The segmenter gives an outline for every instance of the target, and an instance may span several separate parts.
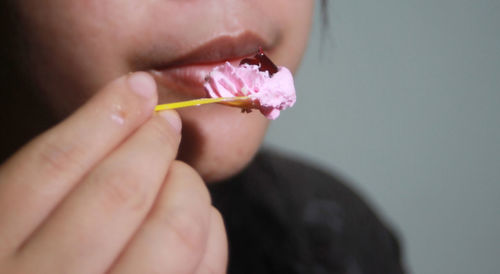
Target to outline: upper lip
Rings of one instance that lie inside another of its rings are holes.
[[[146,68],[152,71],[158,83],[163,87],[160,93],[162,101],[167,100],[175,100],[184,99],[185,97],[168,98],[164,96],[177,94],[196,98],[205,97],[206,95],[203,85],[205,78],[214,67],[226,61],[230,62],[234,65],[238,64],[238,60],[255,54],[259,46],[269,50],[273,48],[279,40],[277,37],[265,39],[253,32],[246,31],[236,35],[220,35],[206,42],[194,46],[176,54],[174,58],[163,59],[164,61],[148,62]],[[161,53],[157,54],[153,55],[158,57]]]
[[[152,66],[156,70],[160,70],[191,65],[206,65],[214,63],[219,63],[225,61],[239,59],[255,54],[259,46],[262,46],[265,50],[269,50],[275,46],[277,39],[272,39],[272,41],[265,41],[265,39],[253,32],[244,32],[236,36],[230,35],[222,35],[215,38],[189,50],[185,53],[181,53],[178,57],[166,62],[158,62]]]

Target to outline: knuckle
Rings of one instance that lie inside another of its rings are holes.
[[[112,172],[110,173],[99,175],[95,175],[94,179],[96,180],[98,189],[102,192],[103,198],[105,203],[120,207],[125,206],[136,211],[141,211],[148,207],[148,197],[145,185],[140,178],[138,178],[130,174]]]
[[[57,177],[62,175],[66,171],[83,168],[83,166],[79,159],[85,152],[78,144],[65,142],[57,139],[56,137],[50,136],[42,140],[42,144],[38,154],[38,157],[41,165],[42,171],[52,177]]]
[[[201,254],[205,248],[208,228],[204,218],[202,218],[197,214],[193,212],[188,212],[185,210],[175,210],[169,214],[166,218],[167,231],[171,233],[177,243],[181,246],[188,250],[189,253],[194,254]]]
[[[171,178],[180,179],[193,188],[192,195],[196,195],[196,199],[200,201],[204,201],[207,205],[211,205],[211,197],[207,187],[201,177],[196,170],[184,162],[176,160],[171,163],[170,170],[170,174]]]

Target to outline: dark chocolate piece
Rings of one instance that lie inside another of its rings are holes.
[[[240,62],[240,66],[243,64],[256,65],[260,66],[259,67],[259,71],[266,71],[268,72],[270,77],[277,72],[278,72],[278,68],[264,53],[262,47],[259,47],[258,53],[253,57],[255,58],[245,58]]]

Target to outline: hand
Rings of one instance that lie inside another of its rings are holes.
[[[221,215],[211,205],[209,193],[204,183],[197,173],[186,164],[175,160],[180,140],[181,121],[175,111],[167,111],[153,115],[153,109],[157,102],[156,86],[150,74],[139,72],[118,79],[107,86],[66,120],[30,142],[0,167],[0,273],[223,273],[227,263],[227,243]]]

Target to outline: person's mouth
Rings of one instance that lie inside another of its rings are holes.
[[[203,87],[203,84],[210,71],[216,66],[220,65],[227,61],[237,66],[242,58],[252,56],[256,53],[259,46],[267,50],[271,49],[275,46],[276,41],[269,42],[251,32],[246,32],[237,36],[220,36],[205,43],[184,55],[172,61],[162,64],[155,65],[152,71],[155,78],[160,87],[165,89],[169,92],[176,93],[182,97],[193,98],[201,98],[206,97],[206,92]]]
[[[203,86],[206,77],[214,67],[222,64],[223,62],[228,61],[235,65],[239,63],[240,58],[231,57],[231,59],[222,59],[222,60],[209,63],[198,63],[169,67],[162,69],[155,69],[151,71],[158,84],[169,92],[179,93],[176,95],[183,95],[183,97],[194,98],[202,98],[207,96]]]

